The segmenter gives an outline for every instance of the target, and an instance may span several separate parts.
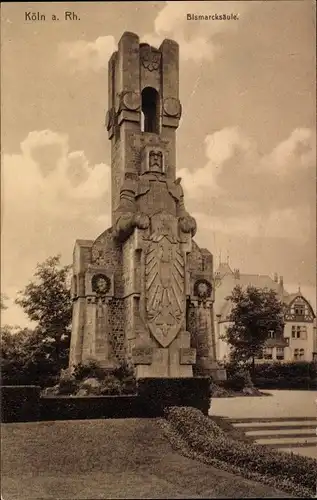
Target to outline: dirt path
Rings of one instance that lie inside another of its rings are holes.
[[[147,419],[67,421],[15,424],[3,424],[1,433],[2,447],[1,459],[2,493],[3,500],[36,500],[43,499],[66,500],[154,498],[231,498],[287,496],[266,487],[182,456],[173,450],[163,435],[158,421]]]

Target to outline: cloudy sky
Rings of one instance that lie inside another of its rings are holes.
[[[37,263],[61,252],[64,263],[71,263],[74,239],[95,239],[110,224],[110,146],[104,126],[107,103],[107,63],[122,33],[128,30],[139,34],[142,40],[159,45],[164,38],[173,38],[180,43],[180,97],[184,109],[177,141],[178,175],[182,177],[187,206],[198,222],[197,243],[208,248],[214,255],[217,264],[220,251],[224,260],[229,253],[230,265],[245,273],[282,274],[289,291],[296,291],[299,283],[315,307],[316,253],[316,192],[315,3],[308,0],[292,1],[159,2],[1,3],[1,48],[2,212],[2,291],[10,297],[10,306],[3,316],[3,321],[22,324],[25,319],[20,309],[12,304],[18,290],[24,287],[32,277]],[[237,13],[238,21],[187,21],[186,13],[207,14]],[[46,15],[46,22],[25,22],[25,12],[40,12]],[[74,11],[80,19],[72,21],[63,21],[64,11]],[[51,21],[53,13],[61,20]]]

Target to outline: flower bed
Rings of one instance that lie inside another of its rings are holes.
[[[196,453],[195,458],[201,458],[205,461],[217,462],[219,467],[223,463],[225,468],[249,478],[260,480],[268,484],[272,484],[277,488],[299,496],[310,497],[315,494],[316,486],[316,469],[317,461],[311,458],[271,450],[263,446],[250,443],[246,443],[232,439],[210,419],[206,418],[199,410],[188,407],[174,407],[166,410],[166,417],[172,428],[186,443],[189,449]]]

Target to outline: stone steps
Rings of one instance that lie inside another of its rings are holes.
[[[283,418],[251,418],[229,419],[230,423],[235,427],[244,432],[246,436],[250,436],[256,444],[263,445],[273,449],[277,449],[283,451],[292,451],[296,454],[300,448],[300,454],[310,456],[317,457],[317,444],[316,427],[317,423],[316,419],[309,417],[287,417]]]

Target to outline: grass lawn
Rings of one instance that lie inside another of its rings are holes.
[[[160,421],[153,419],[119,419],[109,420],[65,421],[15,424],[3,424],[1,436],[2,442],[2,495],[5,500],[27,500],[64,498],[69,500],[131,498],[235,498],[287,496],[267,486],[251,481],[184,456],[173,449],[163,433]]]

